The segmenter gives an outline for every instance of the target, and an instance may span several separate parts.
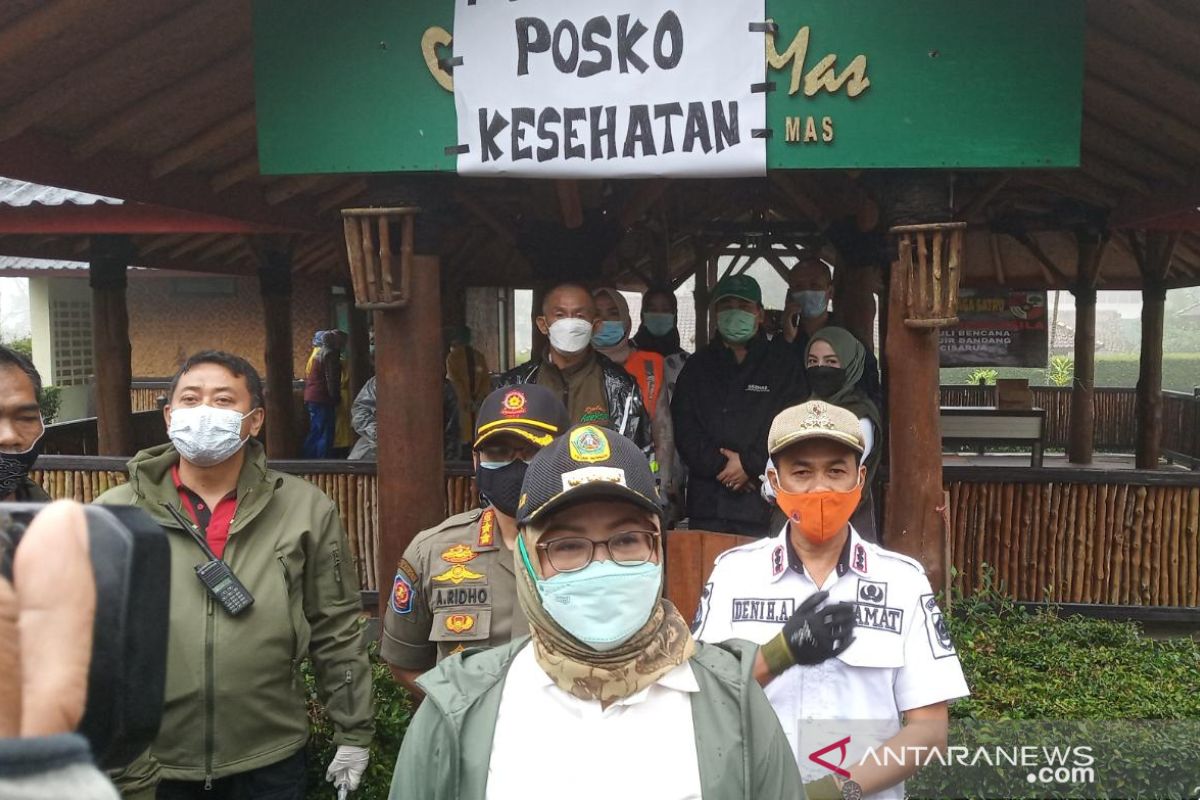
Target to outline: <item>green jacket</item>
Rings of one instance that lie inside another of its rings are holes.
[[[163,502],[183,511],[170,469],[180,458],[171,444],[142,451],[128,463],[129,482],[105,493],[96,502],[139,506],[168,531],[172,559],[169,643],[163,722],[149,759],[140,761],[120,777],[126,792],[154,785],[159,778],[196,781],[244,772],[287,758],[306,744],[309,729],[300,664],[307,654],[315,667],[320,695],[335,730],[335,743],[367,746],[373,734],[370,670],[359,622],[359,588],[346,538],[333,502],[316,487],[300,479],[269,470],[262,445],[251,438],[237,486],[238,504],[223,557],[255,599],[252,608],[233,618],[212,601],[193,570],[206,559],[197,544],[162,507]]]
[[[505,677],[515,654],[529,641],[527,637],[493,649],[470,649],[446,659],[417,681],[427,696],[410,725],[396,763],[389,798],[393,800],[484,800],[492,745]],[[774,712],[751,673],[756,647],[736,639],[719,644],[698,643],[691,662],[700,692],[692,696],[692,710],[703,797],[718,800],[787,800],[804,797],[796,762]],[[532,765],[528,773],[536,779],[537,771]],[[536,754],[536,743],[530,743],[531,753]]]

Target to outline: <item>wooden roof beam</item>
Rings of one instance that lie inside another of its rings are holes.
[[[455,192],[454,197],[456,201],[493,231],[501,241],[508,245],[516,247],[517,237],[498,218],[472,196],[460,190]]]
[[[150,170],[151,178],[160,178],[220,148],[239,136],[255,130],[255,110],[252,106],[243,109],[231,116],[202,131],[183,143],[161,154],[152,161]]]
[[[1170,141],[1167,151],[1173,153],[1180,149],[1188,151],[1191,158],[1200,153],[1200,129],[1185,122],[1173,115],[1150,105],[1144,101],[1091,75],[1086,75],[1084,82],[1084,106],[1093,108],[1119,128],[1152,145],[1161,147]]]
[[[0,120],[0,142],[9,140],[45,121],[63,109],[81,103],[96,90],[98,76],[110,83],[136,84],[145,79],[146,64],[142,59],[130,57],[133,52],[170,50],[183,47],[196,36],[196,31],[211,25],[213,17],[242,13],[237,0],[209,0],[202,3],[191,3],[159,24],[152,25],[130,39],[106,48],[101,55],[75,67],[56,79],[38,86],[34,92],[7,109]]]
[[[214,175],[210,181],[211,190],[215,194],[221,193],[238,184],[259,176],[259,164],[257,152],[237,162]]]
[[[1084,149],[1098,154],[1109,160],[1137,173],[1176,183],[1186,182],[1189,170],[1181,163],[1153,149],[1137,138],[1116,129],[1097,117],[1085,114],[1082,130],[1082,145]]]
[[[1197,102],[1195,85],[1190,76],[1138,47],[1117,40],[1093,25],[1086,28],[1086,69],[1112,85],[1129,92],[1154,104],[1167,113],[1183,115],[1194,123],[1200,122],[1200,106]]]
[[[1074,284],[1067,275],[1062,272],[1046,254],[1034,238],[1021,230],[1006,230],[1005,232],[1025,247],[1035,258],[1041,267],[1048,286],[1060,288],[1069,288]]]
[[[1188,186],[1159,191],[1150,196],[1130,199],[1118,206],[1110,218],[1110,224],[1113,228],[1132,229],[1153,227],[1155,223],[1172,217],[1191,212],[1200,207],[1200,180]]]
[[[1117,187],[1143,195],[1148,195],[1152,193],[1152,187],[1139,176],[1118,165],[1106,160],[1085,149],[1081,154],[1081,170],[1086,174],[1107,185]]]
[[[72,158],[68,142],[61,137],[39,132],[28,132],[0,146],[0,174],[34,183],[71,189],[147,203],[302,231],[340,230],[340,220],[318,218],[310,198],[300,198],[272,207],[264,202],[262,189],[256,185],[234,186],[217,196],[206,177],[183,170],[159,180],[149,179],[149,166],[144,160],[117,152],[82,163]]]
[[[564,226],[569,229],[577,229],[582,227],[584,220],[582,202],[580,194],[579,184],[577,180],[555,180],[555,187]]]
[[[56,0],[38,4],[35,8],[0,30],[0,64],[10,63],[47,40],[52,39],[76,23],[89,11],[95,8],[94,0]]]
[[[639,182],[637,190],[631,195],[620,211],[618,219],[622,229],[627,229],[637,222],[643,216],[660,200],[670,186],[671,180],[663,178],[658,178],[647,181]]]
[[[326,181],[331,176],[317,174],[315,175],[303,175],[277,181],[266,189],[265,196],[266,202],[270,205],[276,205],[304,193]]]
[[[318,213],[323,214],[335,209],[339,210],[351,200],[367,192],[369,188],[366,179],[358,178],[319,196],[317,201],[318,207]]]
[[[174,98],[207,94],[251,73],[253,66],[253,54],[250,46],[241,46],[231,54],[224,54],[187,77],[136,99],[112,115],[109,119],[72,146],[72,153],[76,158],[85,159],[106,149],[138,129],[151,125],[161,113],[162,106]]]

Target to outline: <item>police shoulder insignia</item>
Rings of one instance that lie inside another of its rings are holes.
[[[402,573],[406,575],[411,584],[416,585],[419,581],[419,575],[416,570],[406,558],[401,558],[397,566],[398,573]]]
[[[477,541],[477,546],[482,547],[490,547],[494,545],[496,518],[496,513],[493,508],[489,508],[483,514],[480,520]]]
[[[474,559],[478,556],[471,548],[464,544],[458,543],[442,552],[441,558],[448,563],[453,564],[464,564]]]
[[[786,562],[783,545],[777,545],[774,549],[771,557],[772,577],[778,577],[784,570]]]
[[[593,463],[608,460],[611,456],[610,446],[605,432],[596,426],[588,425],[578,429],[573,433],[569,442],[569,449],[572,460],[584,463]]]
[[[396,574],[392,590],[390,603],[392,611],[399,615],[408,615],[413,609],[413,586],[402,568]]]
[[[853,558],[853,569],[865,574],[868,570],[867,554],[865,546],[861,543],[856,543]]]
[[[447,616],[444,623],[447,630],[452,633],[457,634],[461,634],[469,631],[475,627],[475,618],[474,614],[460,613]]]
[[[472,571],[462,564],[454,564],[451,568],[440,574],[433,576],[432,580],[436,582],[449,582],[456,585],[468,580],[482,579],[484,575]]]

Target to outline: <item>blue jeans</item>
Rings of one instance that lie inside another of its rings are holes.
[[[335,406],[326,404],[306,402],[305,405],[309,415],[310,425],[308,434],[303,445],[303,458],[320,459],[328,458],[335,432]]]

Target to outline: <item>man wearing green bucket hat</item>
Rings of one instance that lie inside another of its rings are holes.
[[[686,504],[690,528],[755,536],[767,536],[771,509],[759,495],[759,477],[764,473],[767,461],[766,438],[771,419],[784,408],[802,401],[807,394],[802,366],[783,340],[769,341],[762,329],[763,309],[760,285],[748,275],[729,275],[719,281],[712,294],[718,336],[709,345],[687,361],[679,377],[671,407],[675,425],[676,446],[690,474]]]

